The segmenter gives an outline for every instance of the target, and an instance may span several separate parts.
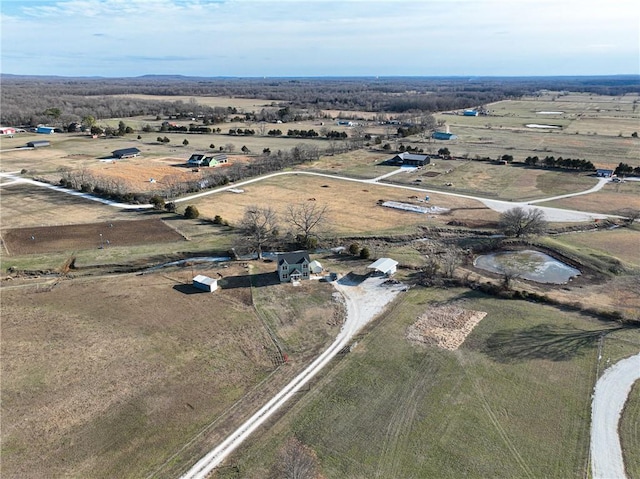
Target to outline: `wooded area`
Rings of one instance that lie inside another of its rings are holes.
[[[34,125],[41,123],[64,125],[91,115],[97,119],[120,118],[143,115],[201,115],[219,117],[227,113],[225,108],[201,106],[195,102],[157,100],[152,101],[114,96],[119,95],[141,94],[163,96],[221,96],[264,99],[271,102],[274,107],[302,108],[319,117],[321,109],[331,109],[389,113],[431,112],[474,107],[508,98],[517,98],[543,90],[583,92],[608,95],[620,95],[638,91],[638,76],[584,77],[522,77],[518,78],[420,77],[286,78],[202,78],[175,76],[147,76],[132,78],[76,78],[4,75],[0,75],[2,85],[0,123],[7,125]],[[270,121],[273,112],[264,111],[254,119]]]

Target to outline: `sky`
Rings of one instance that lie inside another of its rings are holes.
[[[640,2],[634,0],[299,0],[0,0],[0,74],[123,77],[157,74],[212,77],[221,76],[250,77],[379,76],[527,76],[640,74]]]

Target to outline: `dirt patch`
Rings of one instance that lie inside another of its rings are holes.
[[[449,350],[457,350],[477,324],[486,316],[486,312],[466,310],[457,305],[443,305],[431,308],[418,318],[416,322],[407,328],[406,337],[410,342],[432,345]]]
[[[159,219],[148,219],[135,221],[119,221],[72,225],[17,228],[3,231],[2,238],[7,252],[11,255],[17,255],[69,251],[117,246],[128,246],[152,243],[174,242],[184,240],[182,236]]]

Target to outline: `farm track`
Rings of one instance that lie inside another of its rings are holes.
[[[392,301],[400,292],[405,290],[405,285],[398,285],[390,287],[383,284],[384,278],[370,278],[358,284],[353,284],[348,279],[344,278],[334,285],[344,297],[347,309],[347,317],[343,326],[335,341],[303,371],[218,446],[208,453],[181,477],[185,479],[204,479],[217,467],[245,440],[259,427],[272,416],[319,372],[343,349],[359,330],[380,313],[388,303]]]
[[[597,213],[540,206],[534,204],[560,198],[559,197],[545,198],[523,202],[496,200],[476,196],[432,190],[410,186],[390,183],[382,183],[377,181],[388,175],[372,179],[360,179],[343,176],[314,172],[293,171],[273,173],[243,181],[219,188],[176,199],[174,203],[180,203],[227,191],[275,177],[287,175],[304,175],[329,178],[335,180],[348,181],[366,184],[373,184],[381,186],[419,192],[423,194],[437,194],[479,201],[494,211],[503,212],[516,207],[521,207],[525,209],[539,209],[544,213],[548,221],[569,222],[575,222],[592,221],[596,219],[604,219],[614,216]],[[0,173],[0,178],[16,180],[10,184],[26,183],[47,188],[118,208],[132,210],[141,210],[153,208],[151,204],[134,205],[116,202],[73,190],[69,190],[55,185],[19,177],[11,173]],[[585,191],[562,195],[562,199],[594,192],[604,186],[605,182],[600,182],[595,186]],[[403,172],[402,168],[398,172]]]

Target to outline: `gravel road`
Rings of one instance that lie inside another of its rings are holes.
[[[335,341],[312,363],[234,432],[227,437],[222,443],[207,454],[182,476],[183,479],[205,479],[234,450],[254,431],[282,406],[338,354],[361,328],[383,311],[386,306],[401,292],[406,290],[406,286],[402,284],[393,284],[385,283],[386,278],[376,277],[370,277],[361,282],[355,282],[346,277],[333,284],[344,298],[347,314],[345,322]]]
[[[633,385],[640,377],[640,353],[623,360],[608,368],[596,383],[592,404],[591,447],[592,475],[593,479],[621,479],[626,477],[624,467],[622,451],[618,434],[618,425],[625,403]],[[628,451],[637,455],[639,451]]]

